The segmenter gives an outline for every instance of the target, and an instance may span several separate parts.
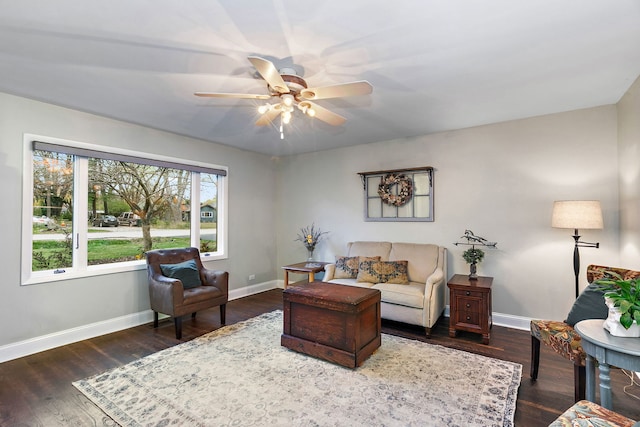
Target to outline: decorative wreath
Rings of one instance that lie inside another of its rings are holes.
[[[412,179],[402,174],[397,174],[390,173],[383,178],[378,188],[378,194],[384,203],[395,206],[402,206],[408,202],[412,197],[413,185]],[[391,190],[394,185],[398,185],[397,195],[392,193]]]

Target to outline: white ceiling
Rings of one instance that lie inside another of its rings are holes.
[[[640,74],[640,0],[397,0],[393,1],[359,0],[112,0],[108,1],[68,0],[0,0],[0,91],[262,153],[279,156],[407,137],[564,111],[616,103]],[[265,82],[256,77],[247,55],[261,56],[273,61],[277,67],[292,66],[314,87],[365,79],[375,87],[372,95],[316,102],[348,119],[345,124],[336,128],[297,112],[282,141],[275,126],[255,127],[257,101],[202,98],[193,96],[193,91],[267,93]]]

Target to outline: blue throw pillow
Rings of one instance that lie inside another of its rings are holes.
[[[161,264],[160,267],[163,275],[170,278],[175,278],[181,280],[184,289],[194,288],[202,285],[201,282],[198,268],[194,259],[175,264]]]
[[[582,320],[589,319],[606,319],[608,315],[608,309],[604,300],[604,293],[598,289],[598,285],[591,283],[581,293],[574,303],[565,321],[569,325],[573,327],[575,324]]]

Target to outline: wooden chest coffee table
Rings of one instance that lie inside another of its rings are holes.
[[[359,367],[381,344],[380,291],[378,290],[320,282],[291,287],[283,291],[284,315],[284,329],[281,338],[281,345],[290,349],[351,368]]]

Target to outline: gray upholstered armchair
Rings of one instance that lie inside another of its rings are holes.
[[[158,327],[158,313],[168,314],[174,318],[177,339],[181,339],[182,331],[181,316],[191,313],[194,318],[197,312],[211,307],[220,306],[221,325],[225,325],[226,319],[226,304],[228,300],[228,272],[207,269],[203,267],[198,248],[189,248],[154,250],[146,252],[150,302],[151,308],[154,312],[154,327]]]

